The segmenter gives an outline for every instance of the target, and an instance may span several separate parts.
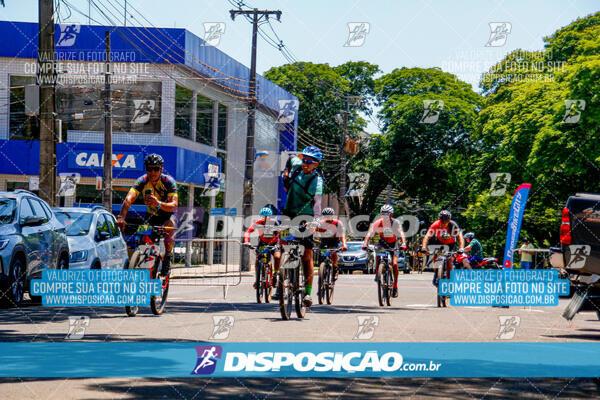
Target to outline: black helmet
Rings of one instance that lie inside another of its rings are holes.
[[[144,160],[144,164],[145,166],[152,165],[158,165],[162,167],[164,163],[163,157],[158,154],[154,153],[151,154],[147,155]]]
[[[330,216],[335,214],[335,210],[334,212],[333,208],[327,207],[322,210],[322,215],[330,215]]]
[[[451,213],[447,210],[442,210],[438,215],[438,217],[439,219],[444,221],[444,220],[448,221],[451,220]]]

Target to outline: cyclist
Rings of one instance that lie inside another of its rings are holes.
[[[455,249],[458,240],[460,248],[464,248],[464,239],[461,231],[456,222],[451,219],[451,213],[447,210],[442,210],[438,215],[438,219],[430,226],[422,242],[422,251],[426,253],[429,243],[448,246],[450,253]],[[454,259],[454,255],[447,258],[446,269],[449,277],[451,271]],[[436,274],[434,274],[434,285],[437,285]]]
[[[315,146],[307,146],[301,154],[289,160],[283,175],[284,183],[287,193],[283,214],[287,216],[292,220],[298,216],[306,217],[299,224],[302,237],[299,242],[304,248],[302,259],[302,264],[305,280],[305,292],[304,303],[308,308],[313,304],[311,295],[314,269],[313,256],[314,243],[311,231],[308,227],[307,222],[312,222],[315,216],[321,215],[321,203],[324,185],[324,180],[317,168],[323,156],[321,150]]]
[[[335,217],[335,212],[332,208],[328,207],[322,210],[322,216],[323,218],[318,221],[318,225],[315,229],[315,236],[320,238],[320,247],[323,249],[338,249],[341,251],[347,250],[345,230],[343,223]],[[338,257],[337,252],[331,252],[331,261],[334,272],[334,280],[337,280],[338,276]]]
[[[159,155],[154,153],[147,156],[144,160],[144,165],[146,170],[146,174],[137,179],[123,202],[120,214],[116,224],[123,231],[126,225],[125,219],[130,207],[141,194],[147,209],[147,218],[145,223],[154,226],[164,226],[166,231],[165,242],[165,253],[162,271],[163,276],[170,276],[171,251],[174,245],[174,234],[176,226],[174,216],[178,206],[178,194],[176,181],[170,176],[163,173],[164,159]]]
[[[464,248],[464,252],[468,253],[469,256],[464,258],[462,261],[465,268],[470,269],[474,266],[476,266],[483,261],[483,251],[481,243],[475,238],[475,234],[472,232],[470,232],[466,234],[465,233],[464,238],[467,244],[468,245]]]
[[[256,230],[259,237],[257,247],[260,247],[266,245],[270,246],[279,244],[279,235],[274,228],[280,223],[274,218],[272,218],[273,214],[272,208],[267,205],[260,210],[259,214],[262,218],[256,221],[249,227],[244,236],[243,245],[249,247],[251,246],[250,239],[250,235]],[[277,250],[273,252],[275,277],[279,270],[281,256],[281,252]],[[255,290],[259,282],[255,282],[253,286]],[[274,298],[278,298],[278,293],[277,291]]]
[[[370,239],[376,232],[379,236],[378,247],[392,250],[392,263],[394,279],[392,297],[398,297],[398,277],[399,273],[398,266],[398,242],[401,241],[400,247],[403,251],[407,249],[406,239],[400,221],[397,219],[393,218],[393,207],[388,204],[384,204],[380,209],[381,218],[375,220],[371,225],[363,243],[363,249],[368,248],[368,243]],[[378,269],[380,261],[379,255],[376,259],[375,280],[379,280]]]

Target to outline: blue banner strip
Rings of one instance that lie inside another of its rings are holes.
[[[211,343],[129,342],[27,343],[1,342],[0,347],[0,377],[306,377],[558,377],[597,377],[600,370],[600,343],[406,343],[357,342],[347,343]]]

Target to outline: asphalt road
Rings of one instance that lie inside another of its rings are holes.
[[[238,285],[230,287],[225,299],[221,287],[200,286],[197,281],[173,281],[166,313],[155,317],[147,307],[136,318],[127,318],[123,308],[49,308],[27,304],[20,309],[0,309],[0,341],[64,341],[69,329],[69,316],[88,316],[89,323],[81,340],[94,341],[344,341],[362,340],[383,341],[445,341],[474,342],[499,341],[500,316],[513,316],[521,318],[512,341],[600,341],[600,323],[594,313],[579,313],[570,324],[560,316],[568,300],[563,298],[559,307],[512,307],[508,309],[484,307],[454,307],[439,310],[435,305],[435,292],[431,284],[431,273],[402,275],[400,279],[400,294],[391,307],[379,307],[372,275],[339,275],[333,306],[314,305],[303,320],[281,321],[277,304],[256,304],[250,275],[243,277]],[[387,379],[226,379],[98,378],[78,379],[10,378],[0,380],[0,399],[215,399],[219,398],[280,399],[307,399],[324,398],[363,399],[367,396],[375,396],[379,399],[414,398],[458,399],[553,398],[589,398],[600,389],[600,381],[591,379]],[[360,318],[377,319],[377,327],[370,338],[356,339]],[[234,323],[226,336],[213,340],[214,321],[224,318]]]
[[[214,330],[214,321],[225,317],[234,323],[228,333],[221,333],[217,341],[347,341],[360,340],[412,342],[435,341],[485,342],[495,341],[500,329],[500,316],[513,316],[520,320],[511,341],[600,341],[600,324],[594,312],[579,313],[570,324],[560,316],[569,299],[561,299],[559,307],[512,307],[508,309],[485,307],[451,307],[443,310],[435,306],[436,297],[431,281],[432,273],[400,275],[399,297],[393,301],[392,307],[379,307],[377,300],[376,286],[372,275],[340,275],[335,291],[334,304],[330,306],[316,304],[316,294],[313,293],[314,304],[304,319],[297,319],[293,312],[291,321],[281,321],[277,303],[256,304],[251,276],[243,276],[238,285],[230,287],[225,299],[221,287],[200,286],[197,281],[172,281],[167,308],[163,316],[154,316],[146,306],[136,318],[129,318],[121,307],[90,308],[84,307],[53,308],[26,304],[22,309],[0,309],[0,341],[63,341],[69,330],[69,316],[88,316],[90,321],[81,340],[98,341],[210,341]],[[356,339],[360,319],[370,318],[378,323],[372,336]]]

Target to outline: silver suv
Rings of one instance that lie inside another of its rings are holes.
[[[70,250],[70,269],[89,269],[126,268],[128,264],[128,256],[127,247],[120,230],[116,226],[115,218],[107,209],[101,206],[96,206],[91,208],[65,207],[53,209],[57,217],[65,226]]]
[[[52,268],[67,269],[69,264],[69,248],[64,226],[55,216],[48,204],[31,192],[19,189],[12,192],[0,192],[0,279],[1,284],[0,297],[4,305],[19,306],[23,299],[24,292],[28,290],[30,279],[41,278],[42,270]],[[31,300],[38,301],[38,297]]]

